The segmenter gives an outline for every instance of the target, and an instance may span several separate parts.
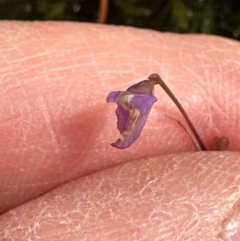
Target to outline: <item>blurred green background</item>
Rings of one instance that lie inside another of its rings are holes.
[[[74,21],[95,22],[99,21],[100,7],[103,4],[107,13],[106,24],[127,25],[164,31],[184,33],[205,33],[218,35],[240,40],[240,0],[108,0],[110,1],[102,0],[0,0],[0,19],[36,20],[67,20]],[[108,1],[108,7],[104,4]]]

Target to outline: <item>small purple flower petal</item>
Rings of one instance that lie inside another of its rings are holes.
[[[118,121],[117,125],[118,129],[122,135],[115,143],[112,143],[112,146],[122,149],[126,148],[133,144],[133,143],[139,136],[146,122],[146,120],[153,104],[153,103],[157,101],[156,97],[152,95],[152,90],[142,94],[142,89],[141,94],[137,94],[133,93],[134,91],[129,92],[131,87],[126,91],[119,91],[111,92],[107,97],[107,102],[116,102],[118,106],[116,113]]]
[[[108,95],[106,99],[107,103],[112,102],[117,102],[117,101],[119,97],[123,91],[116,91],[112,92]]]

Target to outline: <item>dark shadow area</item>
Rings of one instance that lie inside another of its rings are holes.
[[[240,40],[240,0],[198,0],[194,1],[190,0],[153,0],[149,1],[141,0],[111,0],[106,1],[102,0],[15,0],[0,0],[0,19],[19,20],[58,20],[88,22],[97,22],[101,13],[99,10],[102,9],[102,14],[106,16],[105,24],[124,25],[157,30],[165,32],[190,33],[202,33],[218,35]]]

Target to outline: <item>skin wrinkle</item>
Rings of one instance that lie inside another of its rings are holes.
[[[135,237],[131,240],[156,240],[155,237],[161,238],[166,237],[170,240],[197,240],[214,241],[218,231],[216,227],[231,209],[236,201],[240,196],[240,179],[233,187],[233,182],[240,169],[240,159],[239,154],[235,154],[232,160],[231,172],[222,172],[230,167],[229,162],[218,153],[211,153],[211,162],[208,161],[209,153],[191,153],[191,162],[187,153],[181,156],[171,155],[152,158],[145,160],[133,162],[97,173],[87,177],[69,183],[30,203],[5,214],[0,220],[0,236],[7,238],[16,236],[16,240],[26,240],[26,237],[36,240],[36,235],[43,240],[58,240],[56,234],[59,231],[63,241],[69,237],[73,240],[120,240],[130,240],[129,237]],[[226,185],[232,187],[221,193],[222,187]],[[26,226],[29,231],[27,235],[21,232]],[[89,232],[93,227],[98,228],[96,233]],[[200,183],[196,184],[195,179],[202,179]],[[152,232],[141,233],[148,228]],[[188,185],[182,182],[183,176]],[[60,223],[60,220],[66,220],[67,223]],[[216,179],[217,186],[211,181]],[[212,195],[205,195],[205,191]],[[27,215],[18,215],[26,212]],[[19,222],[21,226],[14,225]],[[81,231],[79,234],[79,226]]]
[[[227,134],[231,142],[230,150],[239,150],[240,136],[236,134],[239,128],[239,97],[236,90],[239,89],[239,43],[221,38],[192,35],[186,35],[162,34],[150,31],[119,27],[82,24],[63,23],[22,23],[6,22],[1,24],[4,34],[0,35],[1,48],[7,50],[18,42],[26,43],[19,46],[16,52],[11,51],[0,58],[0,92],[1,98],[0,143],[7,151],[0,150],[0,192],[5,194],[0,196],[0,212],[4,212],[33,198],[65,182],[120,163],[162,154],[175,153],[195,150],[185,132],[177,125],[164,118],[164,114],[170,114],[177,113],[168,97],[164,94],[160,88],[156,88],[156,94],[159,100],[153,110],[154,115],[150,115],[142,134],[133,147],[123,152],[111,148],[110,143],[118,134],[114,112],[114,107],[110,107],[105,104],[105,97],[112,90],[124,89],[149,75],[150,68],[161,74],[182,103],[187,104],[189,96],[201,86],[200,82],[210,84],[219,78],[219,83],[232,94],[225,101],[232,103],[227,114],[232,117],[230,124],[221,116],[208,112],[216,110],[209,110],[202,105],[208,102],[208,95],[203,91],[194,105],[189,105],[186,109],[200,133],[205,136],[204,141],[210,145],[214,133],[203,116],[213,115],[212,121],[215,126],[223,119],[219,132]],[[51,136],[49,132],[49,127],[44,119],[44,111],[48,111],[51,115],[51,122],[56,130],[56,136],[60,150],[59,154],[54,153],[55,146],[51,144]],[[8,93],[3,93],[5,89],[16,84],[16,77],[23,84],[31,106],[26,109],[24,104],[26,100],[21,89],[10,89]],[[202,75],[204,67],[203,63],[195,55],[200,52],[208,56],[208,65],[212,59],[208,79]],[[37,54],[41,52],[52,53],[34,60],[12,65],[11,61]],[[194,78],[193,74],[185,71],[185,67],[187,63],[184,59],[186,54],[194,72],[202,76],[192,84]],[[99,65],[97,69],[87,65],[91,60],[89,52],[95,54],[95,60]],[[44,97],[48,110],[39,110],[40,92]],[[220,102],[216,95],[211,97],[221,106],[225,108],[225,102]],[[186,46],[181,46],[181,57],[179,53],[178,42],[186,42]],[[5,124],[5,120],[15,119],[14,125]],[[113,56],[103,55],[114,48]],[[215,50],[206,49],[214,41]],[[147,62],[150,57],[154,60],[148,68]],[[12,103],[8,110],[3,103]],[[90,35],[86,34],[91,28],[95,29]],[[16,34],[20,27],[24,29],[21,33]],[[10,35],[6,43],[4,35]],[[226,73],[224,79],[220,78],[222,73]],[[221,71],[215,72],[218,68],[226,68]],[[8,163],[15,166],[16,170],[12,169]],[[227,50],[219,52],[219,48]],[[207,190],[204,195],[210,195]],[[136,46],[140,41],[141,45]],[[15,189],[11,190],[10,185]],[[183,83],[186,87],[182,88]]]

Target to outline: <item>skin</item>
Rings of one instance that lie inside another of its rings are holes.
[[[207,150],[205,146],[191,121],[186,112],[178,100],[169,88],[161,78],[158,74],[154,73],[148,77],[151,82],[152,80],[159,84],[169,96],[171,99],[175,104],[183,116],[195,137],[199,144],[200,148],[200,150],[205,151]]]
[[[240,85],[240,43],[215,36],[164,34],[152,31],[131,28],[72,23],[41,23],[1,22],[0,43],[1,52],[0,61],[0,111],[0,212],[0,236],[1,240],[129,240],[197,240],[216,241],[218,235],[228,222],[239,217],[240,181],[239,177],[240,169],[240,132],[240,103],[239,93]],[[163,115],[168,114],[181,119],[181,115],[164,91],[156,86],[155,93],[158,100],[153,107],[145,127],[139,139],[127,150],[118,150],[109,144],[119,136],[116,126],[115,105],[105,103],[105,98],[110,91],[127,89],[131,85],[144,79],[154,72],[159,73],[183,105],[208,149],[214,136],[227,136],[230,141],[229,152],[197,152],[188,135],[181,126]]]

